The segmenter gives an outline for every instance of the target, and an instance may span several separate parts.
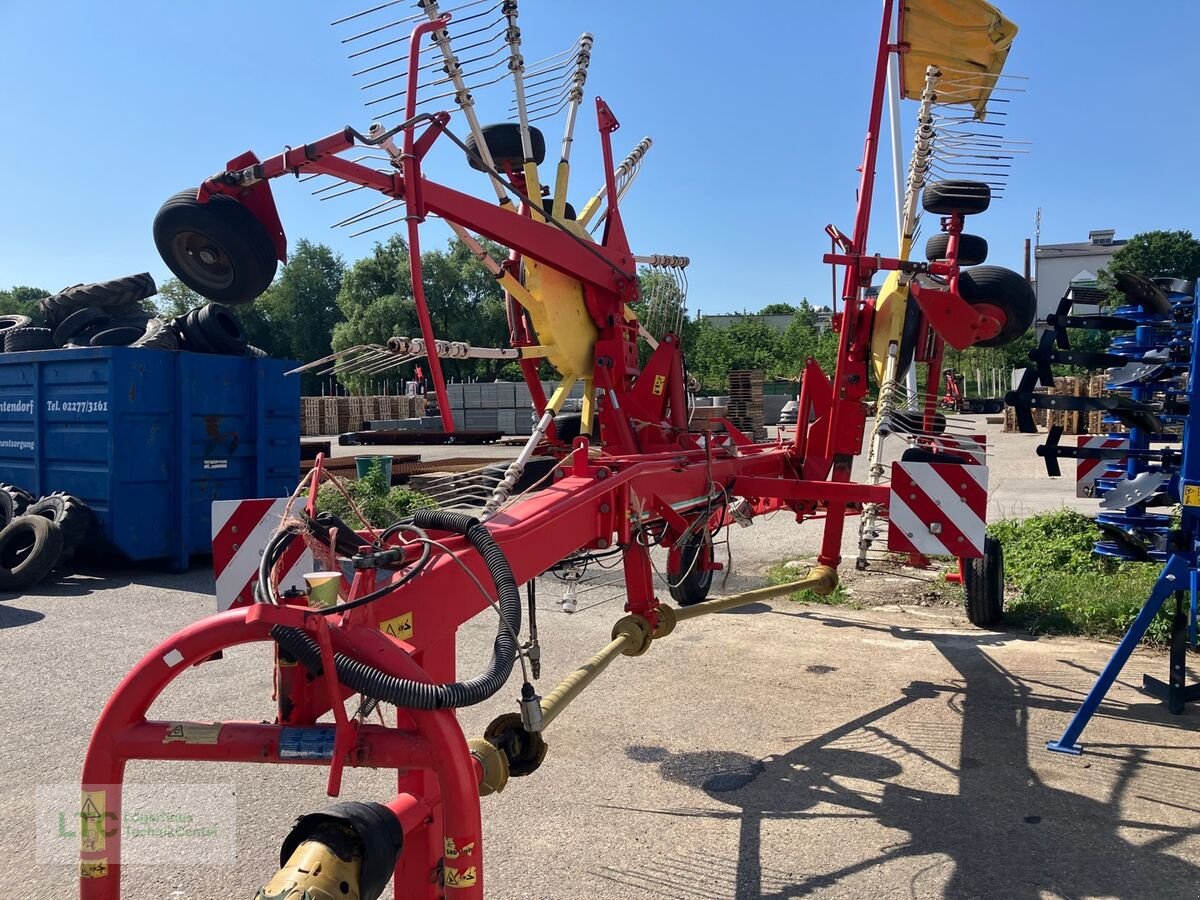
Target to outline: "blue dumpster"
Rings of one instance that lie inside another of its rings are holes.
[[[294,363],[277,360],[113,347],[0,354],[0,482],[14,483],[37,496],[60,490],[82,498],[96,514],[99,540],[130,560],[163,560],[178,570],[186,569],[190,556],[210,553],[212,500],[289,496],[299,479],[299,378],[283,376]]]

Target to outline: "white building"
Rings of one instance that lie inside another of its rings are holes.
[[[1092,230],[1086,243],[1043,244],[1035,249],[1036,277],[1035,287],[1038,303],[1037,317],[1040,321],[1048,314],[1053,313],[1060,299],[1072,284],[1093,286],[1100,270],[1105,268],[1114,253],[1128,241],[1114,239],[1115,230]]]

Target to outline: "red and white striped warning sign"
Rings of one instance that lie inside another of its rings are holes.
[[[272,499],[225,500],[212,502],[212,549],[218,611],[253,603],[253,589],[261,557],[270,536],[278,527],[287,504],[286,498]],[[283,557],[281,588],[304,586],[303,574],[313,571],[313,559],[302,540],[291,542]]]
[[[888,513],[888,549],[897,552],[970,558],[982,557],[986,525],[987,493],[987,466],[975,464],[893,462]]]
[[[1076,496],[1082,498],[1094,498],[1095,481],[1109,468],[1124,468],[1127,462],[1125,458],[1110,460],[1088,459],[1078,459],[1076,471]],[[1118,437],[1079,435],[1077,438],[1078,448],[1116,448],[1127,450],[1130,444],[1127,437]]]

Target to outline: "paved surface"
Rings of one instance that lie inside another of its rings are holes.
[[[1200,878],[1200,786],[1196,713],[1173,718],[1134,689],[1144,671],[1164,676],[1165,658],[1139,652],[1084,737],[1089,753],[1076,759],[1042,749],[1062,729],[1112,649],[1099,643],[972,631],[952,609],[901,606],[852,612],[780,601],[684,624],[642,659],[620,659],[549,731],[550,754],[540,772],[483,801],[489,896],[500,898],[651,898],[940,897],[959,898],[1196,897]],[[0,603],[0,650],[9,667],[0,689],[6,719],[0,742],[11,775],[0,788],[5,896],[56,899],[76,893],[73,867],[40,864],[31,832],[38,786],[76,782],[90,729],[116,682],[152,645],[211,610],[211,572],[173,576],[142,570],[68,580]],[[295,815],[323,807],[324,772],[320,768],[131,764],[128,782],[232,785],[236,793],[236,856],[213,865],[189,857],[127,871],[125,897],[183,898],[248,897],[273,868],[279,841]],[[186,674],[162,696],[151,713],[164,718],[261,720],[272,717],[268,649],[245,646]],[[542,585],[543,691],[604,643],[622,604],[609,577],[587,584],[574,617],[555,611],[555,584]],[[1025,513],[1069,502],[1072,485],[1045,480],[1032,453],[1036,439],[1006,435],[992,459],[995,507]],[[725,590],[752,586],[769,563],[812,552],[817,532],[779,517],[732,535],[736,570]],[[496,623],[483,615],[461,629],[460,671],[476,673],[489,650]],[[343,797],[385,799],[391,780],[382,773],[350,771]],[[511,689],[461,716],[468,735],[513,706]]]

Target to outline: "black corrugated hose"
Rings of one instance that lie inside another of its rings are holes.
[[[393,675],[341,653],[335,653],[334,659],[337,676],[342,684],[368,697],[404,708],[427,709],[460,708],[480,703],[495,694],[510,676],[519,651],[516,635],[521,632],[522,602],[515,578],[505,556],[488,531],[475,517],[437,510],[418,510],[413,517],[413,524],[420,528],[463,534],[481,555],[496,586],[501,619],[494,645],[492,660],[485,672],[467,681],[442,684],[424,683]],[[271,631],[272,637],[315,675],[323,673],[319,644],[307,631],[276,625]]]

